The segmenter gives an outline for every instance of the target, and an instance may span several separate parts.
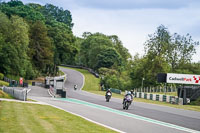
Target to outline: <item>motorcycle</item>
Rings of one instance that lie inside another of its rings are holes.
[[[127,97],[126,95],[123,105],[123,109],[129,110],[128,109],[131,104],[132,100],[132,99],[130,95],[128,95]]]
[[[112,93],[108,92],[105,97],[106,98],[106,102],[110,102],[109,101],[111,98],[111,94]]]

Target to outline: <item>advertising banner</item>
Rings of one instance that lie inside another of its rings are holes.
[[[166,79],[167,83],[172,83],[185,84],[189,84],[200,85],[200,75],[183,74],[168,73],[167,74],[167,81]]]

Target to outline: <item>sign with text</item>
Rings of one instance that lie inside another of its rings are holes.
[[[189,84],[200,85],[200,75],[183,74],[177,74],[171,73],[167,73],[167,81],[166,79],[167,83],[172,83],[185,84]]]

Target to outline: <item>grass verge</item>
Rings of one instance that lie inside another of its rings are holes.
[[[12,96],[6,93],[1,90],[0,91],[0,98],[15,99],[12,97]]]
[[[85,90],[92,93],[101,95],[105,96],[105,91],[100,91],[100,87],[99,85],[100,79],[97,78],[86,70],[82,69],[73,68],[65,67],[63,68],[66,68],[76,70],[82,73],[85,77],[85,84],[83,88],[83,90]],[[134,101],[138,102],[142,102],[154,104],[166,106],[182,109],[197,111],[199,111],[200,113],[200,106],[192,105],[180,105],[172,104],[164,102],[156,101],[140,98],[134,98]],[[124,92],[121,93],[123,94],[117,94],[113,93],[112,97],[123,99],[124,95]],[[169,94],[169,93],[166,95],[171,95],[176,96],[176,92],[175,94],[174,92]],[[158,94],[159,94],[159,92],[155,93]],[[161,91],[160,95],[162,93]]]
[[[9,86],[9,83],[8,83],[4,81],[0,80],[0,86]]]
[[[79,117],[58,109],[45,105],[38,105],[21,103],[11,102],[2,101],[1,103],[0,101],[0,132],[4,132],[10,133],[8,132],[19,133],[30,133],[34,132],[43,133],[72,133],[70,132],[79,133],[79,132],[86,133],[91,132],[100,133],[104,132],[109,133],[113,133],[115,132],[111,130],[101,126],[95,124],[83,119],[83,118]]]

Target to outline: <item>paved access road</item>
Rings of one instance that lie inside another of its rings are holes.
[[[131,105],[129,110],[122,110],[122,100],[120,99],[112,98],[110,102],[105,102],[105,97],[93,94],[80,90],[84,83],[84,78],[82,74],[74,70],[63,68],[59,68],[67,74],[67,80],[65,86],[67,89],[67,99],[53,99],[49,97],[46,90],[42,88],[38,87],[33,87],[29,95],[33,99],[52,104],[66,110],[80,115],[105,125],[112,127],[121,131],[128,132],[171,132],[169,133],[176,132],[184,132],[186,131],[191,132],[200,131],[200,113],[198,112],[172,108],[150,104],[135,102]],[[74,92],[73,88],[75,84],[78,85],[78,90]],[[36,93],[39,92],[39,94]]]

